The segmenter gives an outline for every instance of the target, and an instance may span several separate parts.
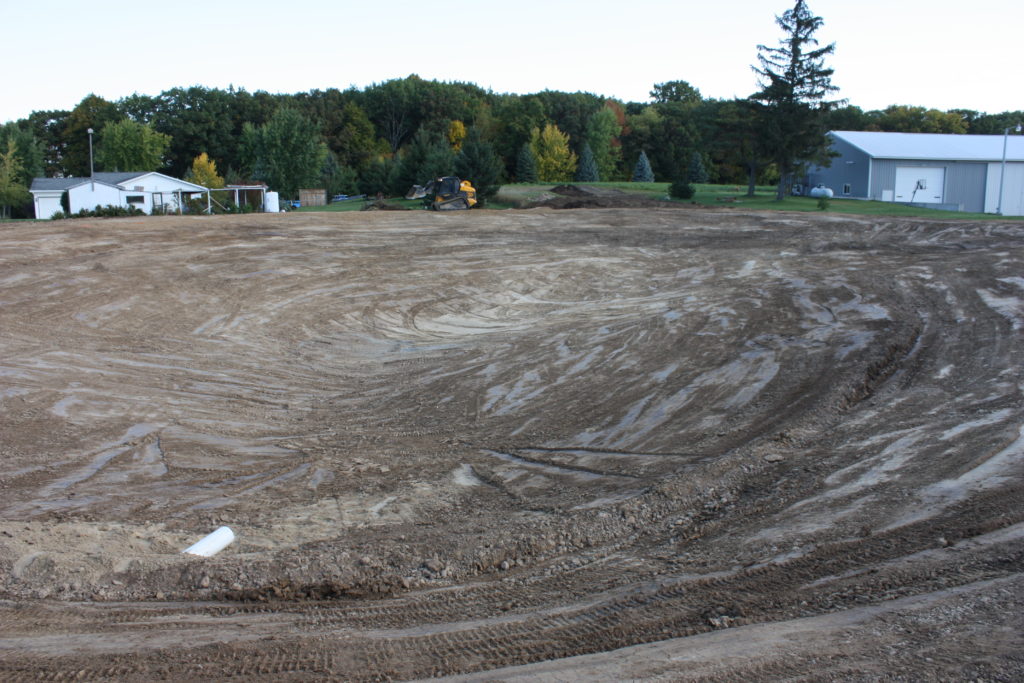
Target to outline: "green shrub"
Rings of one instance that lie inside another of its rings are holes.
[[[684,178],[678,178],[669,186],[669,194],[672,198],[681,199],[691,199],[695,193],[695,189],[693,185]]]
[[[825,211],[829,210],[830,202],[829,198],[825,196],[820,196],[817,201],[817,206],[818,210]]]
[[[61,215],[61,218],[80,218],[103,217],[124,217],[145,215],[145,212],[134,206],[127,207],[111,205],[103,206],[97,205],[94,210],[82,209],[73,214]]]

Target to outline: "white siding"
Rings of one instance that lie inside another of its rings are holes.
[[[1020,216],[1024,215],[1024,163],[1014,162],[1007,162],[1006,167],[1006,179],[1003,192],[1004,205],[1003,210],[1004,215]],[[989,213],[996,213],[999,206],[1000,179],[1002,163],[989,163],[988,168],[984,212]]]
[[[121,199],[121,192],[119,188],[97,182],[86,182],[69,190],[69,202],[71,213],[76,213],[83,209],[92,210],[99,206],[106,206],[110,205],[119,206],[123,205]]]

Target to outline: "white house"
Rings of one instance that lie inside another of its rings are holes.
[[[955,211],[998,213],[1005,215],[1024,215],[1024,136],[931,134],[848,131],[831,131],[832,149],[837,155],[828,168],[811,168],[806,179],[809,188],[823,183],[839,196],[921,205]]]
[[[91,210],[99,206],[134,206],[148,214],[153,213],[154,209],[176,212],[190,199],[200,198],[210,191],[205,187],[156,172],[100,172],[89,178],[34,178],[30,190],[33,197],[36,218],[50,218],[58,211],[63,211],[61,200],[63,193],[67,193],[70,213],[76,213],[82,209]]]

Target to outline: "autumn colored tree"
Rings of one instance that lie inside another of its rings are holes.
[[[577,167],[577,155],[570,150],[569,143],[569,136],[559,130],[557,126],[549,123],[541,130],[535,128],[531,134],[530,145],[537,162],[538,179],[543,182],[565,182],[571,180]]]
[[[454,120],[449,123],[447,134],[447,139],[452,148],[455,152],[459,152],[463,141],[467,134],[466,126],[461,120]]]
[[[206,152],[202,152],[200,155],[196,156],[191,165],[190,173],[187,177],[190,181],[211,189],[218,189],[225,187],[225,180],[218,174],[216,164],[213,160],[209,158]]]

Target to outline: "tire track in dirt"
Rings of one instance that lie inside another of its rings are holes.
[[[900,221],[711,211],[602,211],[334,216],[288,215],[206,220],[103,221],[11,228],[0,251],[0,405],[1,567],[0,668],[5,680],[204,678],[385,680],[479,671],[846,611],[1020,576],[1024,402],[1020,336],[1024,229],[1019,224]],[[222,522],[239,531],[239,543],[211,562],[180,559],[175,551]],[[1005,646],[985,671],[997,678],[1022,669]],[[938,621],[881,642],[926,644]],[[734,672],[794,673],[775,661]],[[969,635],[950,617],[947,635],[967,648]],[[900,645],[882,656],[898,670],[906,664]]]

